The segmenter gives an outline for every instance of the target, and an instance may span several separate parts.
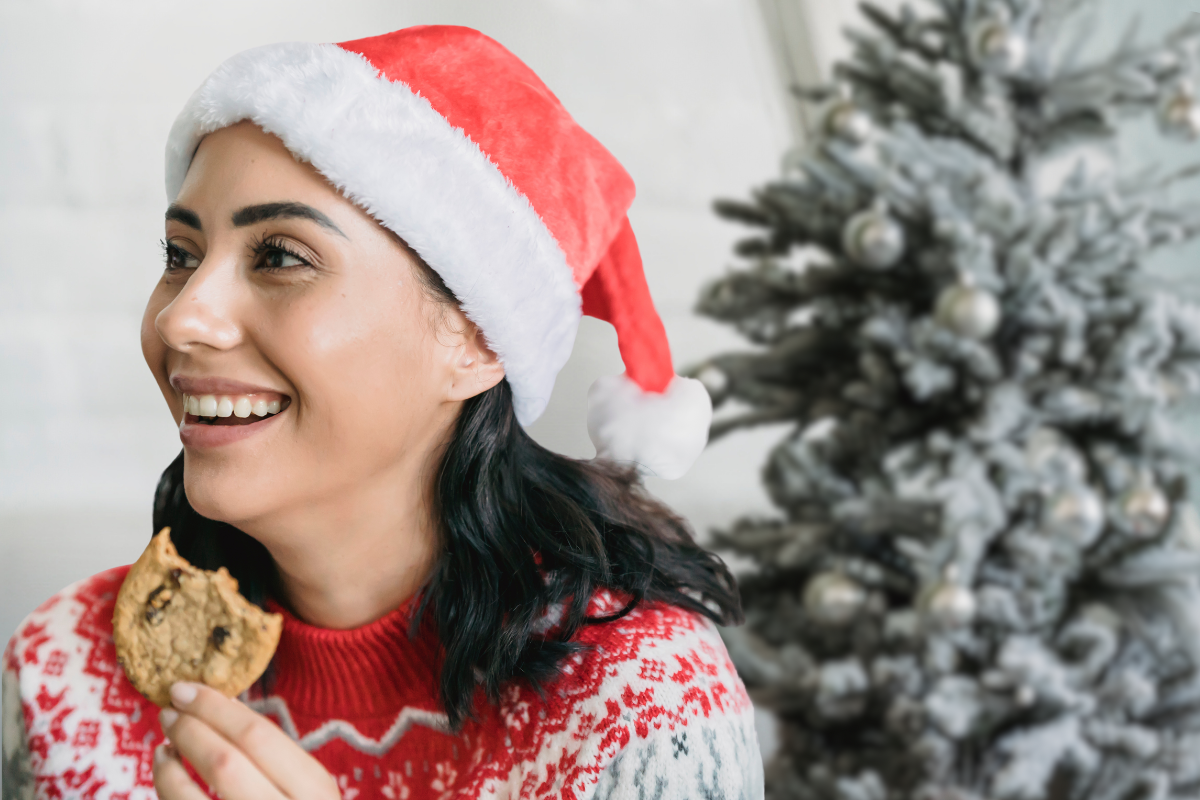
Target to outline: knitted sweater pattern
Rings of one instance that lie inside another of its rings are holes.
[[[453,734],[436,700],[440,644],[427,623],[413,640],[407,636],[413,599],[361,629],[338,631],[312,627],[271,603],[286,618],[267,693],[258,684],[240,698],[279,726],[336,777],[343,799],[558,798],[577,800],[702,797],[753,800],[763,797],[762,768],[753,725],[753,709],[713,623],[699,615],[664,603],[644,603],[621,620],[584,627],[575,639],[592,647],[565,660],[560,675],[537,690],[523,681],[506,684],[500,704],[488,703],[479,690],[474,705],[476,717]],[[83,798],[101,800],[150,800],[155,797],[151,768],[154,748],[163,739],[156,708],[133,688],[116,662],[111,620],[115,596],[129,567],[117,567],[79,582],[48,599],[23,622],[3,653],[3,798]],[[608,615],[622,608],[624,599],[602,589],[590,599],[589,615]]]

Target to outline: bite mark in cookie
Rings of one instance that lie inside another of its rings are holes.
[[[112,622],[118,660],[135,689],[162,708],[170,704],[169,687],[176,681],[200,681],[234,698],[260,678],[274,653],[282,628],[282,617],[257,608],[238,593],[237,582],[223,566],[215,572],[196,568],[179,556],[169,537],[170,528],[161,530],[128,572],[117,598]]]

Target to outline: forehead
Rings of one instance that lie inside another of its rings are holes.
[[[279,139],[249,122],[242,122],[209,134],[202,140],[190,165],[176,202],[185,205],[195,203],[213,207],[240,206],[250,203],[276,201],[284,199],[352,205],[309,164],[295,159]]]

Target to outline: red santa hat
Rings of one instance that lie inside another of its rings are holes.
[[[528,425],[545,411],[556,375],[570,355],[582,313],[614,325],[626,373],[598,380],[589,391],[588,427],[599,456],[638,464],[645,472],[668,478],[681,477],[704,447],[713,410],[701,383],[674,375],[665,330],[653,306],[627,212],[635,193],[631,178],[612,155],[576,123],[532,70],[497,42],[468,27],[422,26],[340,44],[283,43],[256,48],[232,57],[214,71],[190,99],[171,129],[166,152],[166,185],[169,202],[176,198],[199,142],[208,133],[247,119],[280,138],[291,153],[310,163],[348,198],[406,241],[447,284],[505,366],[520,423]]]

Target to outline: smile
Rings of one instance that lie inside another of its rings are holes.
[[[184,409],[186,416],[186,421],[205,425],[226,426],[249,425],[279,413],[290,403],[287,397],[273,393],[259,393],[257,394],[227,395],[206,394],[202,395],[184,395]]]

